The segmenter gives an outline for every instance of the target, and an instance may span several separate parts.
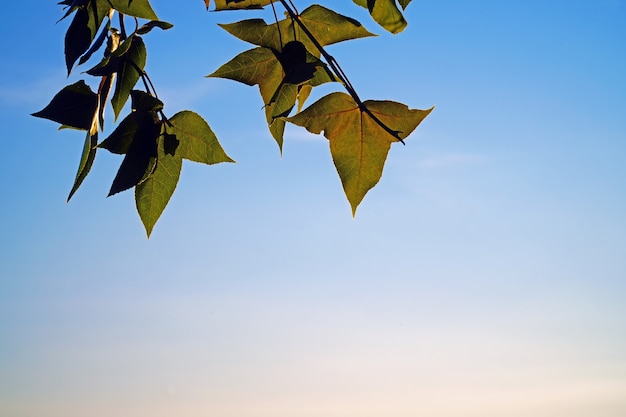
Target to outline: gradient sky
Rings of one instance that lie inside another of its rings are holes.
[[[626,46],[626,0],[414,1],[406,11],[410,25],[400,36],[386,34],[349,0],[321,2],[360,20],[380,36],[329,47],[364,99],[391,99],[419,109],[438,106],[403,146],[393,146],[380,184],[367,195],[353,220],[324,138],[289,127],[282,159],[267,130],[257,90],[231,81],[202,78],[248,46],[217,28],[216,23],[254,17],[271,18],[271,13],[206,13],[202,1],[151,1],[160,18],[176,25],[173,30],[148,34],[148,71],[170,114],[188,108],[203,114],[236,164],[210,166],[186,163],[175,196],[147,241],[130,192],[105,199],[121,158],[101,151],[91,174],[69,205],[65,203],[82,150],[82,133],[56,130],[57,124],[28,115],[43,108],[59,89],[82,78],[80,71],[65,79],[62,38],[68,22],[55,23],[63,13],[56,2],[6,3],[1,29],[0,104],[3,135],[0,162],[0,415],[8,417],[382,417],[622,417],[626,415]]]

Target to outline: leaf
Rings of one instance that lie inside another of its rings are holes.
[[[348,94],[336,92],[322,98],[299,114],[287,119],[287,121],[303,127],[315,134],[323,133],[330,143],[331,154],[354,215],[358,206],[367,192],[377,184],[382,174],[385,161],[390,147],[398,139],[388,131],[395,131],[400,139],[406,138],[432,110],[412,110],[403,104],[390,101],[367,101],[362,104],[362,109]],[[383,128],[372,116],[384,123],[387,129]]]
[[[133,112],[123,119],[109,136],[98,145],[99,148],[103,148],[115,154],[126,154],[128,151],[138,130],[138,125],[135,119],[135,114]]]
[[[31,115],[33,116],[43,118],[54,121],[63,125],[82,130],[89,130],[92,124],[93,118],[98,106],[98,97],[85,82],[82,80],[71,85],[67,86],[54,96],[50,103],[42,110]]]
[[[131,92],[133,112],[122,120],[116,128],[98,147],[106,149],[115,154],[126,154],[129,150],[133,141],[138,134],[141,122],[149,125],[150,119],[155,126],[155,129],[158,129],[155,111],[163,109],[163,103],[158,99],[144,92],[137,90]]]
[[[163,109],[164,105],[162,101],[155,97],[143,91],[137,90],[132,90],[130,94],[131,96],[132,108],[134,111],[155,112]]]
[[[290,18],[268,25],[261,19],[250,19],[228,24],[220,24],[220,26],[234,36],[246,42],[280,51],[285,43],[297,40],[303,43],[308,51],[319,57],[319,52],[297,23],[295,26]],[[313,5],[301,12],[300,19],[322,46],[330,45],[342,41],[366,37],[374,35],[366,30],[358,21],[339,14],[320,5]]]
[[[204,0],[205,5],[207,9],[208,10],[210,6],[210,0]]]
[[[192,111],[182,111],[173,116],[165,126],[165,132],[160,135],[156,166],[154,170],[141,182],[135,187],[135,199],[138,212],[148,235],[150,235],[156,222],[167,205],[177,185],[179,178],[183,159],[208,164],[215,164],[223,162],[235,162],[227,156],[210,127],[202,117]]]
[[[81,8],[77,10],[77,11],[66,33],[65,42],[65,56],[67,71],[69,75],[76,60],[88,50],[92,41],[91,32],[88,25],[89,15],[87,11]]]
[[[282,152],[284,128],[284,120],[277,117],[287,115],[295,105],[297,97],[301,107],[310,94],[310,88],[304,88],[304,93],[300,95],[300,89],[306,85],[316,86],[336,79],[319,59],[320,51],[298,25],[294,25],[292,19],[288,18],[268,26],[262,19],[251,19],[221,26],[231,34],[243,40],[263,47],[244,52],[225,64],[209,76],[233,79],[251,85],[258,84],[265,106],[266,119],[272,135]],[[313,5],[302,12],[299,18],[322,46],[344,41],[373,35],[365,29],[355,20],[318,5]],[[284,84],[293,84],[301,86],[296,90]],[[280,103],[275,102],[281,97]]]
[[[283,145],[284,121],[276,117],[281,116],[287,116],[284,112],[294,107],[299,90],[288,87],[284,92],[285,85],[299,84],[303,82],[316,86],[333,80],[322,62],[307,51],[304,51],[306,59],[303,63],[301,58],[289,56],[287,60],[283,59],[281,53],[264,47],[259,47],[241,53],[207,77],[217,77],[230,79],[250,85],[258,84],[265,107],[266,119],[271,133],[281,150]],[[301,100],[305,100],[308,94],[301,96]],[[281,60],[287,62],[281,64]]]
[[[65,57],[68,74],[70,73],[74,64],[79,57],[87,52],[110,8],[107,2],[91,0],[76,8],[76,13],[66,33],[65,42]]]
[[[407,9],[406,8],[412,0],[398,0],[403,10]]]
[[[176,114],[168,120],[171,125],[168,129],[175,135],[179,142],[175,153],[182,158],[192,161],[211,165],[223,162],[235,162],[225,152],[219,143],[217,138],[205,120],[199,115],[190,111],[183,111]]]
[[[98,132],[96,128],[95,132],[87,132],[82,154],[74,184],[68,196],[67,201],[68,203],[82,183],[89,173],[95,159],[97,148],[98,136]]]
[[[135,131],[130,144],[111,187],[108,196],[124,191],[135,186],[144,180],[154,171],[157,161],[157,141],[160,130],[160,124],[156,123],[150,112],[134,112],[133,115],[137,127]]]
[[[396,3],[396,0],[352,0],[357,4],[368,9],[373,19],[384,28],[390,32],[396,34],[404,30],[407,25],[407,23],[402,13],[399,9]],[[407,7],[411,0],[398,0],[403,10]]]
[[[274,0],[215,0],[215,10],[218,11],[226,10],[247,9],[259,9],[271,3]],[[208,9],[210,1],[205,0],[205,4]]]
[[[135,188],[135,196],[136,208],[144,226],[148,237],[150,236],[154,226],[167,205],[176,188],[180,175],[182,167],[182,157],[179,155],[172,155],[167,152],[165,148],[165,138],[168,137],[164,135],[164,139],[159,141],[157,163],[155,170],[147,179],[139,184]]]
[[[141,35],[146,34],[152,30],[153,28],[157,27],[163,30],[167,30],[172,28],[173,26],[172,24],[167,22],[161,21],[150,21],[142,26],[138,29],[137,29],[136,33]]]
[[[108,33],[110,28],[110,22],[102,29],[100,34],[96,40],[91,46],[88,51],[84,53],[81,57],[79,61],[79,66],[88,61],[95,52],[101,48],[107,38]]]
[[[127,42],[132,38],[128,51],[118,59],[120,59],[117,69],[117,80],[113,96],[111,101],[114,111],[115,119],[117,119],[132,90],[141,76],[146,62],[146,49],[143,40],[138,36],[134,36],[124,41]],[[118,49],[123,49],[121,45]]]
[[[149,0],[99,0],[102,1],[108,1],[112,7],[121,13],[139,18],[151,20],[158,20],[158,18],[151,6]]]

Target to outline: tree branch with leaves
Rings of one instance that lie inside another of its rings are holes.
[[[136,208],[149,236],[176,188],[184,160],[208,164],[234,162],[226,153],[206,121],[196,113],[186,109],[169,117],[145,68],[147,52],[143,38],[154,29],[168,30],[172,24],[159,20],[148,0],[66,0],[59,3],[65,10],[61,20],[72,18],[65,36],[65,59],[68,75],[78,66],[86,65],[101,50],[101,60],[85,72],[95,80],[95,92],[83,79],[62,89],[45,108],[32,115],[60,123],[61,127],[86,131],[81,161],[67,201],[75,194],[91,170],[98,150],[103,149],[124,156],[108,195],[134,189]],[[362,100],[337,61],[325,48],[335,43],[372,36],[359,22],[316,3],[299,12],[292,0],[215,0],[215,11],[272,8],[273,24],[257,18],[218,25],[230,34],[255,46],[239,54],[207,76],[231,79],[251,86],[258,85],[269,131],[282,152],[286,123],[303,127],[314,134],[323,134],[329,141],[331,155],[354,215],[365,194],[379,182],[391,144],[403,142],[432,110],[417,110],[393,101]],[[357,4],[367,8],[375,21],[393,34],[402,31],[407,25],[403,12],[410,0],[353,0]],[[305,104],[314,88],[327,83],[336,83],[344,91],[330,93],[304,109]],[[99,141],[99,134],[104,131],[104,111],[109,102],[112,108],[116,127],[104,140]],[[131,111],[117,123],[129,99]],[[279,20],[278,8],[283,8],[284,19]],[[210,0],[203,0],[207,10],[212,6]],[[139,80],[145,89],[136,89]]]

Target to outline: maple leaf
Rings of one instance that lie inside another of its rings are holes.
[[[433,109],[424,110],[410,109],[405,105],[397,102],[367,100],[359,106],[351,96],[337,91],[322,98],[300,113],[285,120],[303,127],[313,133],[318,134],[322,132],[329,141],[332,158],[342,183],[347,198],[351,205],[353,215],[367,192],[377,184],[381,177],[388,152],[392,143],[407,137]]]
[[[271,133],[282,151],[285,122],[282,118],[288,115],[298,101],[300,109],[311,93],[311,88],[336,79],[319,59],[320,52],[311,40],[291,18],[268,25],[263,19],[250,19],[220,26],[236,37],[259,47],[243,52],[208,76],[232,79],[250,85],[258,84],[265,106],[266,119]],[[372,36],[359,22],[318,5],[312,5],[302,12],[299,18],[317,40],[320,46],[324,46],[347,40]]]

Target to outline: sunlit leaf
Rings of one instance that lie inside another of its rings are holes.
[[[407,25],[407,23],[395,0],[352,0],[357,4],[368,9],[373,19],[384,28],[393,34],[401,32]],[[407,7],[411,0],[400,0],[399,2],[403,10]]]
[[[226,10],[245,9],[259,9],[271,3],[273,0],[215,0],[215,10],[218,11]],[[210,1],[205,0],[205,5],[209,8]]]
[[[235,162],[225,152],[219,143],[217,138],[205,120],[199,115],[190,111],[183,111],[176,114],[169,119],[168,131],[174,134],[179,142],[175,152],[176,155],[188,160],[211,165],[223,162]]]
[[[172,155],[165,150],[165,139],[159,141],[157,161],[154,171],[142,182],[135,187],[135,204],[138,212],[149,238],[155,225],[168,203],[176,188],[180,176],[182,165],[182,157],[177,154]]]
[[[292,53],[288,53],[286,59],[281,52],[262,47],[258,47],[240,54],[207,77],[227,78],[250,85],[258,85],[265,107],[266,119],[272,135],[281,150],[283,144],[284,120],[277,118],[281,116],[285,116],[295,105],[299,90],[292,85],[302,86],[303,82],[311,86],[316,86],[331,81],[335,81],[320,60],[305,50],[299,52],[304,53],[304,61]],[[307,98],[308,94],[300,96],[301,102]]]
[[[150,20],[158,20],[158,18],[151,6],[149,0],[99,0],[102,1],[108,1],[113,8],[122,13],[127,15]]]
[[[98,101],[97,96],[85,82],[82,80],[76,83],[66,87],[56,94],[48,105],[42,110],[31,115],[42,118],[54,121],[63,125],[83,130],[90,130],[94,115],[97,109]]]
[[[238,22],[219,25],[233,35],[246,42],[280,51],[283,45],[291,41],[297,40],[303,43],[307,50],[318,57],[320,53],[298,24],[294,25],[291,19],[282,19],[278,24],[274,23],[269,25],[262,19],[249,19]],[[342,15],[319,5],[312,5],[301,13],[300,19],[321,45],[325,46],[347,40],[375,36],[366,30],[358,21]]]
[[[362,104],[362,109],[348,94],[336,92],[324,97],[300,113],[286,120],[317,134],[323,133],[329,141],[332,158],[341,180],[354,215],[358,206],[368,191],[377,184],[382,174],[385,161],[391,144],[407,137],[432,110],[412,110],[403,104],[389,101],[367,101]],[[397,132],[397,138],[388,131]],[[386,127],[381,126],[381,121]]]

